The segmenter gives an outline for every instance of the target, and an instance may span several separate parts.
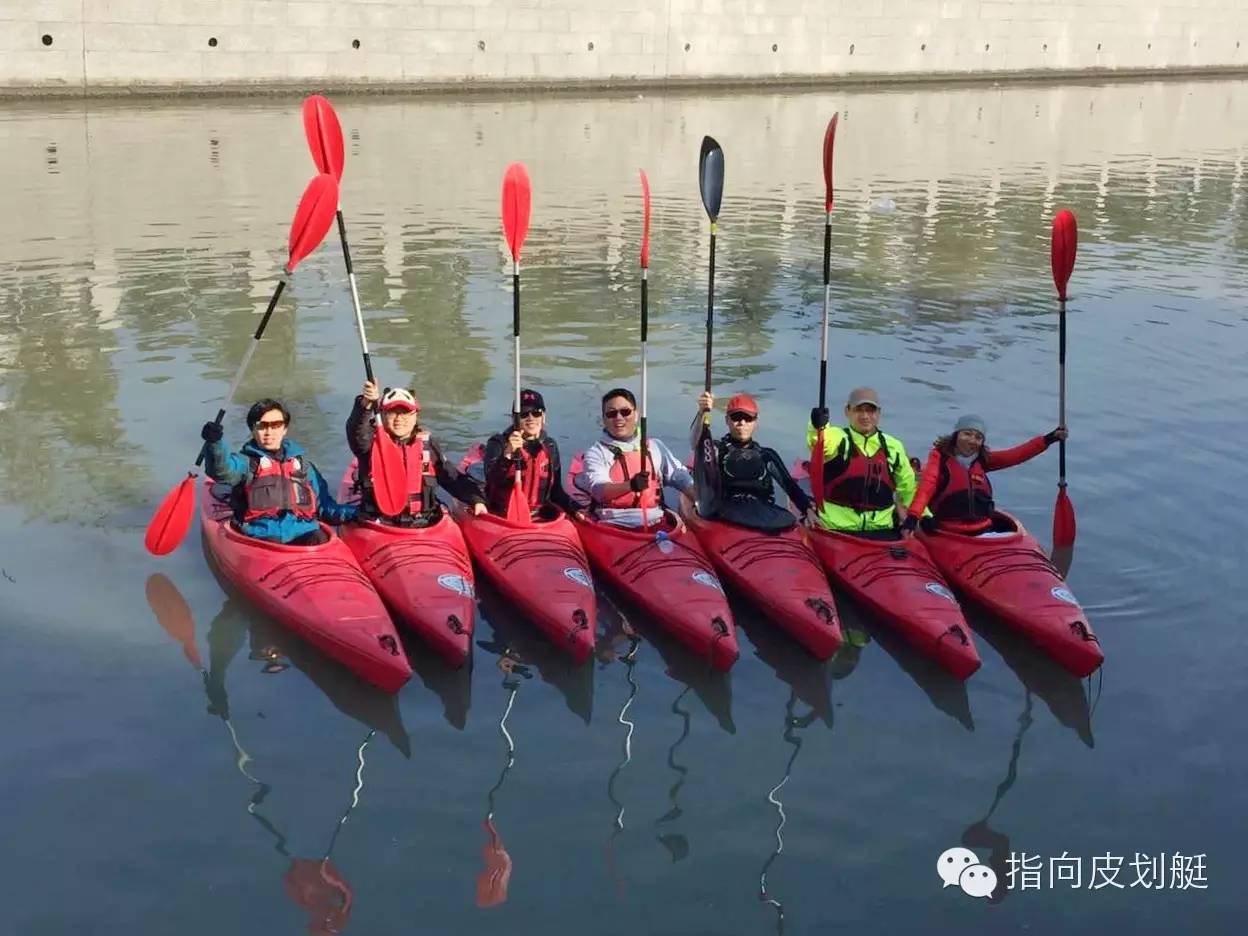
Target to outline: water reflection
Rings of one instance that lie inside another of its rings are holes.
[[[444,719],[449,725],[459,731],[464,730],[471,701],[472,666],[470,657],[469,665],[453,668],[424,641],[400,629],[399,633],[408,659],[414,672],[424,686],[437,695],[442,705]]]
[[[492,907],[506,902],[513,863],[495,823],[496,800],[515,762],[515,744],[507,724],[523,679],[531,679],[532,673],[505,648],[479,641],[478,645],[490,652],[498,652],[497,666],[503,675],[502,684],[507,700],[498,724],[498,730],[504,740],[506,751],[505,762],[497,781],[487,793],[487,808],[483,824],[486,835],[486,841],[482,851],[484,867],[476,879],[476,902],[478,907]]]
[[[758,896],[759,900],[773,908],[776,913],[776,932],[783,935],[785,917],[783,903],[768,891],[768,874],[775,861],[784,851],[783,831],[788,821],[779,793],[789,781],[803,742],[797,732],[810,726],[819,716],[813,709],[799,718],[793,712],[798,699],[795,691],[790,693],[785,709],[783,740],[793,748],[786,764],[782,779],[768,791],[767,800],[775,807],[777,814],[777,824],[774,831],[775,849],[764,863],[760,872]]]
[[[616,783],[632,759],[632,741],[636,724],[629,719],[628,712],[637,696],[639,688],[635,676],[636,655],[641,642],[640,637],[625,623],[613,632],[602,635],[597,653],[601,666],[605,667],[615,660],[625,667],[625,677],[629,690],[616,717],[617,723],[624,728],[621,744],[622,759],[611,772],[607,784],[607,797],[616,810],[606,848],[607,873],[615,885],[617,897],[621,899],[625,896],[626,880],[615,864],[615,842],[625,829],[625,803],[616,796]],[[627,641],[627,648],[624,653],[617,655],[617,641]]]

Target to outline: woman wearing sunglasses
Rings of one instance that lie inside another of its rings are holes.
[[[205,443],[205,472],[214,480],[232,486],[231,499],[238,527],[243,533],[260,539],[295,545],[315,545],[323,540],[319,519],[336,525],[355,518],[356,506],[337,504],[322,475],[304,456],[303,448],[286,437],[291,416],[280,401],[264,398],[251,407],[245,420],[253,436],[238,453],[229,453],[222,442],[223,432],[221,425],[215,422],[206,423],[201,433]]]
[[[485,513],[484,498],[479,483],[447,461],[428,431],[420,423],[420,402],[410,391],[402,388],[391,388],[382,393],[374,382],[366,381],[347,421],[346,432],[349,446],[357,461],[357,475],[361,493],[360,514],[368,519],[401,526],[424,527],[437,523],[444,513],[435,493],[439,484],[454,497],[470,505],[475,513]],[[374,496],[371,472],[371,453],[376,426],[372,415],[375,410],[380,410],[382,430],[387,432],[401,450],[408,477],[408,504],[397,517],[383,516],[378,509]]]
[[[530,511],[537,511],[543,504],[551,503],[569,513],[577,508],[561,484],[562,470],[558,444],[545,431],[545,402],[540,392],[525,388],[520,393],[520,408],[511,426],[493,436],[487,441],[484,452],[486,502],[491,513],[501,516],[506,515],[517,466],[521,469],[521,481]]]
[[[758,426],[759,410],[757,402],[748,394],[741,393],[729,398],[726,409],[726,422],[729,432],[716,442],[720,469],[721,499],[715,519],[763,530],[785,530],[796,525],[797,516],[775,504],[775,483],[779,483],[801,515],[811,507],[811,499],[793,479],[777,452],[754,441],[753,437]],[[692,442],[695,449],[697,434],[701,432],[702,414],[714,407],[714,395],[706,390],[698,399],[699,412],[694,420]]]
[[[589,495],[599,519],[621,526],[640,527],[644,524],[643,507],[650,508],[649,519],[654,520],[654,507],[661,503],[661,487],[668,486],[692,495],[695,486],[692,475],[664,444],[652,437],[648,438],[648,456],[643,465],[637,428],[638,414],[635,398],[628,389],[618,388],[607,391],[602,398],[603,432],[598,441],[588,448],[583,457],[583,470],[575,476],[575,485]]]

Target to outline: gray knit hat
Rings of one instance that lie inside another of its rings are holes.
[[[985,421],[980,416],[973,414],[965,414],[958,419],[954,427],[953,431],[955,435],[962,430],[972,430],[977,431],[985,437],[987,436],[986,425]]]

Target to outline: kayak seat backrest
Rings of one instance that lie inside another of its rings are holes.
[[[584,451],[575,454],[567,471],[565,482],[565,488],[574,503],[582,507],[587,507],[591,505],[591,500],[588,484],[584,474]]]
[[[223,504],[230,505],[234,486],[220,482],[214,482],[210,489],[210,493],[213,499]]]

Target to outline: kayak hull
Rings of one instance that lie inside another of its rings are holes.
[[[467,547],[458,527],[443,508],[440,521],[427,527],[404,527],[362,519],[343,526],[340,534],[398,622],[406,629],[420,638],[453,667],[462,666],[470,657],[475,619],[475,584]],[[354,486],[356,464],[353,460],[342,478],[339,500],[345,504],[359,501]]]
[[[703,519],[691,502],[686,502],[683,517],[723,580],[758,607],[794,640],[819,660],[833,657],[843,641],[833,595],[823,567],[798,527],[780,532],[766,532],[716,520]]]
[[[562,651],[581,664],[593,653],[597,612],[596,597],[587,558],[576,529],[563,512],[551,506],[548,516],[535,516],[533,522],[523,525],[492,514],[477,515],[462,507],[455,512],[469,551],[480,569],[521,615],[531,621]]]
[[[807,526],[807,541],[834,582],[859,603],[889,624],[918,652],[934,660],[958,679],[966,679],[979,668],[981,662],[969,627],[953,593],[921,543],[914,539],[906,541],[877,541]]]
[[[1002,513],[997,515],[1015,525],[1017,532],[1008,536],[976,537],[942,531],[924,532],[919,535],[932,558],[957,591],[1015,628],[1071,673],[1081,678],[1092,674],[1103,663],[1103,653],[1082,608],[1038,543],[1015,517]]]
[[[231,506],[214,496],[210,480],[201,491],[201,517],[206,548],[224,578],[244,597],[279,623],[376,687],[393,694],[406,683],[412,672],[386,608],[346,545],[326,525],[321,526],[328,540],[315,546],[282,545],[249,537],[234,528]]]
[[[572,519],[591,564],[597,573],[691,651],[704,658],[718,671],[729,671],[739,655],[735,626],[723,589],[710,560],[691,531],[675,513],[665,510],[663,524],[648,530],[625,528],[580,515]]]

